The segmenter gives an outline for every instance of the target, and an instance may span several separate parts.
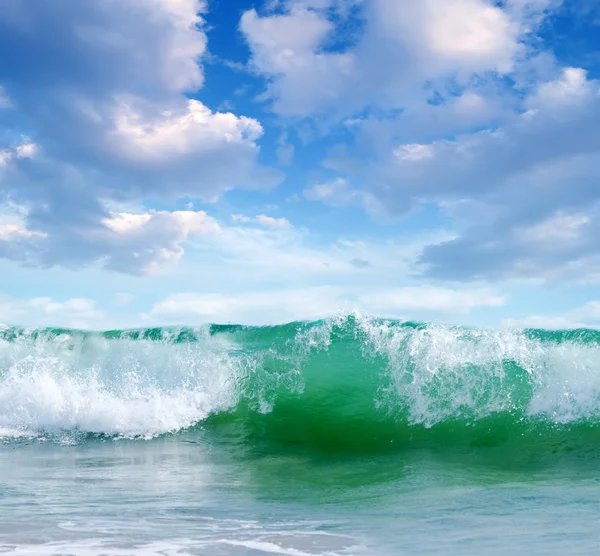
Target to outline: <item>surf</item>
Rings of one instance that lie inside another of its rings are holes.
[[[476,329],[430,323],[403,322],[349,314],[319,321],[264,327],[214,325],[195,328],[161,328],[91,332],[53,328],[34,330],[8,326],[0,330],[0,436],[5,442],[44,441],[75,443],[101,438],[149,440],[163,435],[205,435],[248,451],[301,449],[358,453],[426,446],[438,449],[460,446],[511,446],[515,451],[536,446],[542,451],[556,445],[581,450],[600,439],[600,333],[590,330],[565,331]]]

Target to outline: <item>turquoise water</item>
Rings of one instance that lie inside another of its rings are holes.
[[[271,327],[212,326],[195,329],[156,329],[94,333],[57,329],[33,330],[6,327],[0,331],[0,554],[215,554],[238,555],[450,554],[598,554],[600,546],[600,333],[587,330],[565,332],[481,330],[421,323],[404,323],[349,315],[318,322]]]

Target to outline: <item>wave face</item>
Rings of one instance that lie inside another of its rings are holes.
[[[270,327],[210,326],[199,328],[173,328],[95,333],[58,329],[30,330],[18,328],[0,328],[0,436],[6,440],[32,438],[77,442],[96,436],[148,439],[168,433],[209,433],[222,440],[248,446],[302,446],[327,450],[395,449],[422,442],[434,445],[466,441],[472,446],[514,441],[527,446],[546,438],[555,441],[600,439],[600,350],[600,333],[589,330],[558,332],[540,330],[498,331],[375,319],[347,315],[327,320]]]

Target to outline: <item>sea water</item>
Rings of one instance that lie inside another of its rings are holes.
[[[594,331],[484,330],[345,315],[322,321],[271,327],[214,326],[91,333],[73,330],[4,328],[0,330],[0,554],[95,555],[113,554],[224,555],[517,554],[598,554],[600,550],[600,333]]]

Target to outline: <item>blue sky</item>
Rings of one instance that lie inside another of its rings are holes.
[[[537,326],[556,327],[600,326],[600,3],[580,0],[268,0],[264,2],[183,0],[19,0],[2,3],[0,27],[0,323],[105,328],[224,322],[262,324],[320,318],[345,310],[381,316],[488,326]]]

